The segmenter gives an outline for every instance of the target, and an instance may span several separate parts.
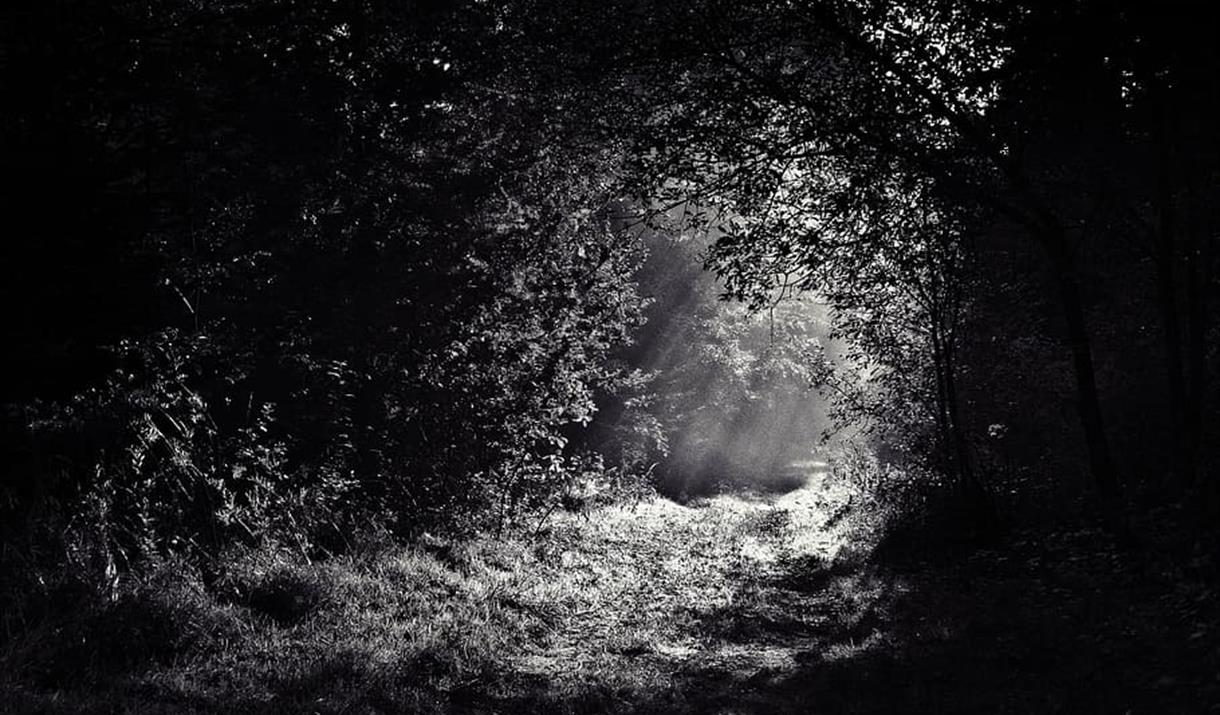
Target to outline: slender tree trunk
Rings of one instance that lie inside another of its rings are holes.
[[[1163,133],[1161,155],[1159,159],[1157,204],[1158,220],[1155,255],[1157,298],[1163,332],[1166,366],[1171,459],[1175,475],[1183,489],[1191,483],[1191,463],[1189,456],[1187,429],[1187,397],[1182,330],[1178,301],[1176,234],[1177,226],[1170,166],[1171,150],[1168,146],[1168,130]]]
[[[937,323],[932,329],[934,361],[936,371],[938,406],[938,427],[941,442],[954,477],[956,495],[964,514],[963,524],[969,531],[971,538],[987,537],[995,532],[998,514],[990,495],[975,475],[964,424],[961,416],[957,386],[955,356],[952,330]]]
[[[939,328],[934,325],[931,332],[932,344],[932,358],[937,390],[936,412],[938,439],[939,446],[943,450],[945,465],[957,480],[956,487],[961,489],[960,472],[956,463],[952,440],[944,366],[943,348]]]
[[[1208,347],[1207,340],[1211,310],[1210,302],[1215,274],[1215,242],[1220,239],[1220,193],[1213,170],[1220,162],[1220,150],[1213,124],[1220,111],[1220,81],[1213,70],[1196,76],[1200,84],[1196,89],[1199,100],[1196,105],[1202,114],[1196,116],[1192,138],[1199,140],[1198,152],[1192,156],[1195,163],[1188,192],[1194,215],[1192,230],[1198,238],[1198,300],[1193,317],[1190,371],[1199,380],[1193,387],[1198,393],[1199,416],[1195,460],[1212,456],[1197,453],[1214,427],[1210,374],[1206,360]],[[1220,471],[1213,470],[1204,477],[1202,506],[1207,523],[1214,529],[1220,515]],[[1212,68],[1217,66],[1217,50],[1213,42],[1193,45],[1203,52],[1196,65]]]
[[[963,489],[968,492],[977,491],[979,486],[975,478],[964,426],[962,422],[956,384],[955,367],[952,346],[948,344],[945,348],[944,371],[946,401],[952,446]]]
[[[1067,330],[1067,338],[1071,352],[1077,390],[1077,407],[1086,442],[1093,480],[1098,493],[1109,506],[1116,506],[1121,491],[1117,470],[1106,435],[1096,380],[1094,364],[1075,264],[1067,238],[1061,231],[1054,231],[1043,237],[1050,252]]]
[[[1187,183],[1187,199],[1190,210],[1186,246],[1186,309],[1188,325],[1186,367],[1189,388],[1183,406],[1184,433],[1183,437],[1184,457],[1188,470],[1189,483],[1193,484],[1197,473],[1203,429],[1204,405],[1208,395],[1209,383],[1206,364],[1208,319],[1207,300],[1211,282],[1211,240],[1209,223],[1202,214],[1209,210],[1198,190],[1198,178],[1192,166]]]

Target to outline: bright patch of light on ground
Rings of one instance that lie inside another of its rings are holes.
[[[564,547],[558,552],[559,573],[538,592],[539,601],[566,605],[561,625],[550,644],[517,661],[523,671],[571,682],[590,677],[589,669],[619,677],[663,681],[684,672],[720,671],[738,678],[792,669],[803,653],[823,651],[844,625],[859,622],[882,593],[873,582],[829,570],[835,560],[857,534],[849,524],[854,501],[850,487],[831,478],[827,463],[812,460],[795,466],[807,476],[802,486],[785,494],[720,494],[683,505],[661,498],[596,511],[588,515],[563,515],[552,526]],[[849,638],[834,652],[841,658],[869,644]]]

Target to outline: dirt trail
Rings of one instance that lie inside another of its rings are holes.
[[[829,476],[824,465],[812,465],[802,487],[783,494],[724,494],[683,506],[658,499],[633,509],[609,508],[575,527],[581,536],[557,556],[578,582],[576,615],[514,665],[545,697],[525,701],[551,711],[693,713],[1093,713],[1220,712],[1220,650],[1214,649],[1217,614],[1203,585],[1184,591],[1180,572],[1118,553],[1104,532],[1084,524],[1013,533],[993,549],[957,552],[894,567],[876,566],[862,512],[849,489]]]
[[[253,551],[233,560],[221,588],[211,590],[188,574],[167,574],[109,607],[64,616],[7,656],[27,669],[0,681],[0,708],[17,712],[296,713],[774,713],[1194,713],[1220,702],[1220,615],[1214,590],[1193,562],[1118,551],[1103,531],[1084,522],[1013,532],[991,549],[943,552],[913,533],[905,539],[921,560],[877,564],[871,504],[819,463],[807,463],[757,488],[679,504],[662,498],[556,517],[536,533],[394,545],[323,562],[287,561],[279,551]]]
[[[681,505],[660,498],[632,507],[611,507],[584,519],[570,516],[554,528],[547,541],[571,586],[567,603],[550,593],[539,593],[539,602],[565,603],[557,632],[515,662],[515,668],[562,700],[590,697],[592,691],[627,710],[709,710],[780,704],[767,691],[811,662],[846,658],[878,646],[877,614],[901,587],[865,566],[866,547],[854,541],[865,537],[852,517],[852,492],[828,476],[828,464],[816,462],[800,465],[807,477],[803,486],[783,494],[759,492],[723,494]]]

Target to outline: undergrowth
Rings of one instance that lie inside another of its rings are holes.
[[[231,550],[209,571],[167,561],[124,583],[111,595],[77,596],[88,608],[70,607],[46,614],[37,627],[8,640],[0,660],[5,695],[17,710],[52,712],[92,711],[447,712],[468,707],[499,709],[538,708],[558,712],[617,711],[626,702],[645,709],[675,705],[697,696],[680,693],[677,684],[713,669],[744,679],[756,674],[786,646],[790,662],[799,643],[784,641],[764,614],[794,607],[777,599],[775,589],[788,583],[795,598],[813,599],[820,589],[799,587],[798,571],[823,584],[852,570],[834,566],[844,527],[820,530],[826,518],[847,503],[845,494],[798,492],[775,501],[727,494],[684,506],[657,497],[587,510],[560,511],[535,529],[459,541],[426,534],[407,547],[372,539],[348,555],[312,562],[295,549],[269,546]]]
[[[807,712],[812,702],[828,712],[1153,712],[1156,704],[1181,713],[1220,696],[1220,680],[1211,680],[1220,623],[1212,586],[1166,556],[1139,560],[1115,550],[1101,530],[1087,524],[1013,531],[1004,541],[953,560],[926,561],[901,571],[877,565],[877,545],[903,538],[899,495],[862,491],[860,482],[900,479],[873,462],[838,467],[791,492],[719,494],[680,504],[656,497],[557,512],[528,528],[464,539],[425,534],[405,546],[387,537],[365,536],[345,555],[315,561],[292,546],[230,549],[208,569],[168,559],[104,591],[55,586],[35,625],[7,638],[0,650],[0,698],[13,712],[199,712],[340,713],[545,712]],[[1109,688],[1098,687],[1104,671],[1120,674]]]

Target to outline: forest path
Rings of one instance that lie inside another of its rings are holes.
[[[777,702],[768,691],[812,663],[849,657],[877,646],[879,614],[903,587],[866,566],[866,553],[852,532],[853,491],[831,478],[825,462],[795,464],[804,484],[785,493],[767,492],[776,485],[762,482],[758,491],[721,494],[681,504],[662,499],[598,510],[587,518],[568,514],[546,534],[543,559],[559,562],[559,578],[540,587],[537,603],[562,604],[555,615],[555,630],[513,661],[514,671],[548,691],[547,701],[577,709],[582,698],[620,705],[609,710],[727,712],[801,705],[800,701]],[[791,469],[775,481],[790,487],[797,483]]]
[[[905,544],[924,556],[882,566],[871,552],[872,537],[851,489],[829,475],[826,465],[811,465],[805,485],[785,494],[724,494],[681,505],[664,500],[601,510],[586,521],[568,514],[549,539],[562,570],[547,597],[560,608],[552,632],[511,662],[529,695],[501,701],[491,710],[502,713],[523,705],[547,712],[718,713],[1094,713],[1220,712],[1220,650],[1213,648],[1217,627],[1214,591],[1199,582],[1187,590],[1179,568],[1119,552],[1102,529],[1082,523],[1014,532],[993,548],[962,552],[923,544],[915,534]],[[565,528],[580,536],[565,543]]]
[[[233,556],[211,586],[182,573],[166,572],[107,606],[71,612],[0,656],[27,669],[0,674],[0,711],[55,713],[419,713],[423,714],[592,713],[1155,713],[1220,712],[1220,599],[1192,562],[1118,551],[1103,530],[1084,522],[1015,530],[990,549],[954,550],[928,543],[919,532],[896,538],[916,556],[879,558],[871,504],[823,464],[810,462],[746,492],[725,493],[680,504],[662,498],[555,516],[538,532],[456,539],[426,537],[411,545],[390,544],[319,562],[287,558],[281,550],[256,550]]]

